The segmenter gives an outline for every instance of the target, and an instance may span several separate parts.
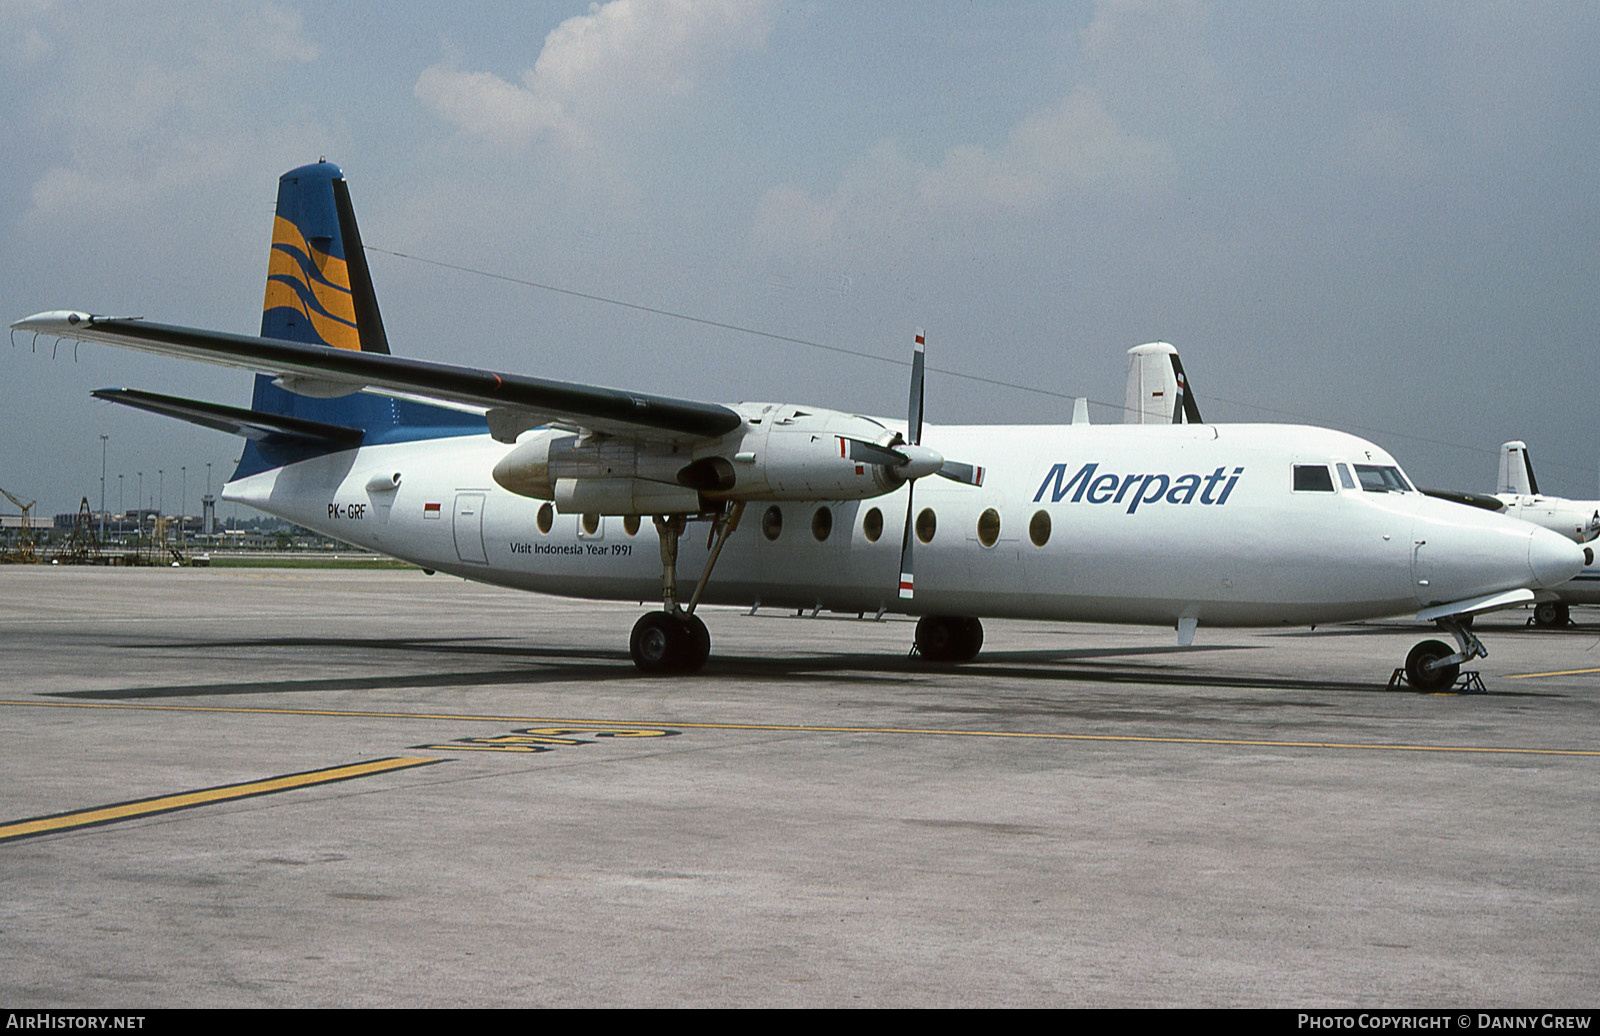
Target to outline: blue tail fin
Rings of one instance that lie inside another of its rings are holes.
[[[389,353],[388,346],[345,181],[338,166],[323,162],[294,169],[280,178],[260,336],[369,352]]]
[[[262,317],[261,336],[303,343],[386,354],[390,351],[344,176],[338,166],[324,161],[291,170],[280,178]],[[361,430],[365,444],[480,433],[486,430],[484,418],[442,407],[359,392],[332,398],[304,395],[281,388],[269,375],[257,375],[251,408],[260,413]],[[316,446],[270,438],[247,441],[235,479],[311,456]]]

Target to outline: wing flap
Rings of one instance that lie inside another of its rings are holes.
[[[352,391],[361,388],[405,392],[461,404],[528,411],[610,434],[694,439],[719,437],[741,426],[742,418],[732,409],[715,404],[495,372],[443,363],[161,324],[137,318],[98,317],[83,312],[57,311],[35,315],[12,324],[12,329],[122,347],[274,375],[290,381],[299,378],[350,385]]]

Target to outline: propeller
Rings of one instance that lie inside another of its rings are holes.
[[[857,444],[852,440],[852,458],[866,460],[868,452],[896,456],[893,467],[907,480],[907,507],[903,533],[898,593],[901,600],[911,600],[914,595],[914,482],[923,475],[933,474],[970,485],[981,486],[984,473],[983,467],[944,459],[941,454],[921,444],[924,404],[925,339],[923,331],[916,332],[908,406],[907,442],[886,446],[864,443],[858,445],[871,448],[859,455],[854,452]]]

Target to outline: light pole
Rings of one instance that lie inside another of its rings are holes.
[[[100,539],[103,543],[106,537],[105,516],[106,468],[106,449],[109,435],[101,433],[99,437],[102,443],[102,467],[100,505]]]
[[[180,466],[181,482],[180,515],[179,513],[180,533],[179,538],[180,547],[186,543],[186,505],[187,501],[186,490],[186,465]]]
[[[158,493],[157,514],[164,517],[164,469],[158,469]]]

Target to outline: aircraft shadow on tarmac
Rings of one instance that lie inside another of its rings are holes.
[[[209,682],[60,692],[50,697],[99,700],[128,700],[316,692],[537,685],[577,681],[646,679],[669,684],[675,678],[639,675],[625,650],[509,645],[501,638],[397,638],[272,637],[225,640],[124,644],[125,650],[180,649],[310,650],[325,658],[387,665],[405,655],[465,657],[503,663],[491,668],[439,671],[398,670],[359,676],[328,676],[278,680]],[[974,681],[993,679],[1179,687],[1370,693],[1385,691],[1385,684],[1275,675],[1243,675],[1225,668],[1159,665],[1154,661],[1178,654],[1197,661],[1214,652],[1263,650],[1259,645],[1220,645],[995,650],[983,653],[977,661],[959,666],[932,664],[906,655],[877,651],[804,655],[790,658],[715,656],[699,674],[677,678],[698,683],[785,680],[901,684],[931,675],[959,673]],[[1395,627],[1351,627],[1319,633],[1361,635],[1399,632]]]

